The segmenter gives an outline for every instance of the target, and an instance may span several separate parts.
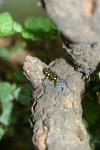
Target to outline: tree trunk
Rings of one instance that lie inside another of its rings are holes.
[[[24,64],[24,70],[25,74],[32,84],[34,89],[32,95],[33,95],[32,118],[34,124],[33,129],[33,143],[37,146],[39,150],[81,150],[91,150],[89,143],[89,138],[88,136],[82,120],[82,107],[81,105],[82,95],[85,89],[85,82],[89,77],[91,73],[93,73],[100,62],[100,44],[94,42],[98,40],[98,34],[95,28],[95,34],[91,34],[90,30],[86,30],[86,26],[87,25],[83,23],[88,20],[84,17],[85,15],[89,17],[95,14],[95,18],[97,13],[96,6],[97,8],[97,3],[95,3],[95,7],[91,6],[92,7],[90,10],[90,2],[92,6],[95,2],[92,0],[85,0],[81,2],[80,0],[74,1],[76,0],[44,0],[45,7],[49,14],[53,19],[60,29],[65,36],[63,39],[64,43],[64,47],[66,50],[66,57],[58,59],[52,62],[49,66],[44,63],[35,57],[27,56],[26,61]],[[51,81],[45,77],[43,70],[45,68],[49,68],[58,75],[60,79],[55,82]],[[75,42],[67,46],[66,42],[68,38]],[[81,43],[86,38],[90,43]],[[83,18],[81,18],[84,21],[79,24],[80,21],[81,14]],[[80,14],[78,10],[82,10],[82,12]],[[76,18],[79,22],[74,22]],[[83,5],[86,10],[82,9]],[[61,81],[60,85],[57,81]],[[92,25],[93,21],[88,26]],[[98,7],[100,6],[98,1]],[[76,11],[76,16],[74,15]],[[69,19],[71,21],[68,23]],[[77,44],[74,43],[78,42]]]

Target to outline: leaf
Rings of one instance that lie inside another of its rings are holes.
[[[1,101],[9,101],[13,100],[12,89],[12,85],[10,83],[6,82],[2,82],[1,84],[0,82],[0,97]]]
[[[11,16],[8,12],[3,12],[5,13],[1,13],[0,16],[0,36],[11,35],[13,32],[13,20]]]
[[[18,100],[19,95],[21,91],[21,88],[20,87],[16,89],[13,93],[14,98],[17,100]]]
[[[18,71],[17,69],[14,75],[16,80],[17,81],[22,81],[26,79],[24,74],[23,73],[22,69],[18,69]]]
[[[7,49],[6,48],[2,48],[1,46],[0,51],[0,57],[2,57],[4,59],[8,59],[9,57],[9,53]]]
[[[35,34],[30,31],[26,29],[22,29],[24,30],[21,32],[23,38],[27,39],[36,40],[37,40],[35,36],[33,35]]]
[[[90,124],[94,124],[99,117],[100,115],[100,107],[96,105],[91,103],[91,104],[88,105],[88,107],[85,107],[84,112],[85,118]]]
[[[2,108],[3,112],[1,116],[0,117],[0,122],[4,124],[5,125],[9,125],[11,112],[12,112],[13,105],[12,102],[8,101],[4,101],[3,103],[2,101]]]
[[[11,35],[17,32],[22,32],[23,28],[22,25],[21,25],[15,21],[13,19],[11,15],[9,14],[11,13],[5,12],[1,13],[0,14],[0,36],[6,36]]]
[[[13,26],[13,30],[16,32],[22,32],[23,27],[21,26],[23,25],[21,25],[17,22],[14,21]]]
[[[5,129],[4,129],[0,127],[0,141],[5,133]]]
[[[27,84],[25,85],[21,88],[17,88],[14,92],[13,94],[17,101],[21,104],[26,106],[30,106],[31,102],[30,104],[31,100],[30,102],[31,98],[31,90],[32,88],[30,84]]]
[[[35,40],[43,40],[47,39],[51,37],[58,36],[58,32],[56,27],[52,21],[48,18],[46,17],[41,16],[37,17],[30,17],[26,19],[25,23],[25,27],[22,32],[22,36],[25,38]]]
[[[38,16],[40,17],[30,17],[26,19],[25,23],[25,27],[28,29],[36,31],[41,30],[45,32],[49,32],[51,30],[56,30],[56,27],[52,21],[48,18],[43,16]]]
[[[34,41],[39,40],[44,40],[48,39],[52,37],[58,36],[58,31],[56,30],[50,30],[49,32],[45,32],[41,30],[35,31],[31,31],[28,29],[24,29],[21,33],[23,38],[34,40]]]
[[[11,86],[11,90],[12,96],[14,91],[17,87],[16,83],[12,83]]]

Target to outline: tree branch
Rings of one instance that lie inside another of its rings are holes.
[[[33,119],[34,124],[33,129],[34,127],[33,143],[36,144],[39,149],[42,150],[48,149],[49,150],[63,150],[68,149],[73,150],[90,150],[90,148],[88,142],[88,137],[82,121],[81,95],[84,90],[84,81],[82,78],[82,74],[79,72],[74,70],[74,68],[65,61],[67,60],[61,59],[57,59],[56,61],[52,62],[52,67],[51,65],[52,70],[56,72],[62,79],[67,82],[67,83],[66,87],[64,84],[64,93],[59,92],[59,91],[53,82],[49,81],[49,79],[45,79],[45,77],[43,73],[43,68],[46,67],[50,67],[43,63],[38,59],[34,57],[28,56],[24,65],[24,69],[35,90],[33,93],[32,119]]]
[[[83,76],[83,74],[85,78],[89,77],[91,73],[93,73],[100,62],[100,44],[97,43],[100,37],[100,27],[98,21],[100,17],[100,2],[96,0],[82,0],[84,1],[79,0],[75,1],[76,0],[43,0],[43,5],[47,11],[50,16],[54,21],[65,36],[68,39],[74,42],[74,44],[70,43],[68,48],[66,41],[63,37],[64,44],[66,51],[68,59],[67,58],[63,59],[63,58],[55,60],[48,66],[35,57],[27,56],[26,61],[24,64],[24,70],[25,74],[32,84],[34,89],[33,94],[32,119],[34,123],[33,130],[34,133],[33,138],[33,143],[37,146],[39,150],[81,150],[90,150],[89,141],[86,130],[82,121],[82,115],[81,100],[85,87],[85,82]],[[55,83],[46,78],[43,72],[43,68],[47,68],[50,67],[60,78],[60,86],[58,81]],[[85,43],[77,44],[84,41],[92,44]],[[70,63],[67,61],[70,57]]]
[[[72,41],[77,42],[87,42],[87,41],[92,43],[97,42],[100,40],[100,1],[98,0],[76,0],[78,1],[72,0],[42,0],[45,6],[46,10],[48,14],[57,25],[59,29],[66,37]]]

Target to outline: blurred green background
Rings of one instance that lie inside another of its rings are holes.
[[[62,47],[62,42],[59,35],[57,28],[53,22],[47,17],[38,0],[22,0],[24,1],[16,0],[0,0],[0,149],[4,150],[7,149],[30,150],[35,148],[32,144],[32,130],[29,123],[29,118],[31,114],[31,106],[32,102],[31,91],[31,85],[24,76],[22,67],[26,57],[28,55],[36,56],[46,63],[49,64],[51,61],[64,55],[66,51]],[[91,146],[96,150],[100,150],[100,66],[98,66],[96,71],[91,75],[89,84],[86,86],[86,90],[83,96],[82,104],[83,106],[83,117],[85,125],[89,134]]]
[[[38,0],[22,0],[24,1],[18,0],[0,0],[0,12],[7,11],[11,13],[14,19],[16,19],[16,21],[20,21],[18,22],[23,23],[26,18],[30,16],[34,16],[45,15],[44,11],[41,6],[40,3],[40,1]]]

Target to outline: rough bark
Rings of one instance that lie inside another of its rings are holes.
[[[67,38],[79,44],[72,44],[68,47],[64,46],[66,50],[67,57],[65,58],[58,59],[52,62],[49,66],[44,63],[35,57],[27,56],[26,61],[24,64],[24,70],[25,74],[32,84],[34,89],[32,95],[33,95],[32,118],[34,125],[32,126],[33,130],[33,143],[37,146],[39,150],[81,150],[91,150],[89,143],[89,138],[87,134],[86,130],[82,121],[82,110],[81,103],[82,95],[84,91],[85,87],[85,79],[89,78],[90,74],[94,72],[97,66],[100,62],[100,44],[96,43],[100,35],[100,27],[96,25],[96,22],[100,16],[99,11],[100,3],[99,1],[87,0],[82,0],[84,1],[79,0],[75,1],[76,0],[44,0],[44,5],[48,13],[55,22],[59,28]],[[48,68],[49,67],[58,74],[60,78],[64,79],[64,83],[63,85],[64,91],[62,94],[59,90],[55,85],[55,84],[45,77],[43,73],[43,68]],[[80,43],[79,42],[87,41],[92,44]],[[94,23],[95,28],[92,27]],[[98,10],[97,7],[97,3],[98,1]],[[95,2],[95,7],[93,6]]]
[[[42,62],[37,58],[29,56],[26,59],[26,61],[24,65],[24,69],[26,74],[28,78],[31,82],[35,90],[33,93],[32,120],[33,119],[34,124],[33,128],[34,132],[33,139],[33,143],[37,145],[40,150],[46,150],[44,149],[52,150],[56,150],[54,149],[61,150],[79,150],[77,149],[86,150],[90,150],[89,144],[89,140],[87,135],[86,130],[82,121],[82,113],[81,102],[82,94],[84,90],[85,84],[83,77],[83,72],[85,73],[85,77],[86,77],[92,73],[96,68],[96,67],[100,60],[99,50],[100,46],[99,45],[95,45],[95,47],[79,45],[75,45],[72,49],[66,49],[66,51],[71,54],[70,55],[74,63],[79,65],[78,66],[76,71],[73,66],[67,63],[65,59],[61,58],[56,60],[50,64],[50,66],[48,66]],[[64,85],[64,93],[60,93],[57,88],[58,87],[55,87],[54,83],[45,78],[44,74],[43,73],[43,68],[45,67],[49,67],[51,66],[52,70],[56,72],[59,76],[67,82],[67,86]]]

